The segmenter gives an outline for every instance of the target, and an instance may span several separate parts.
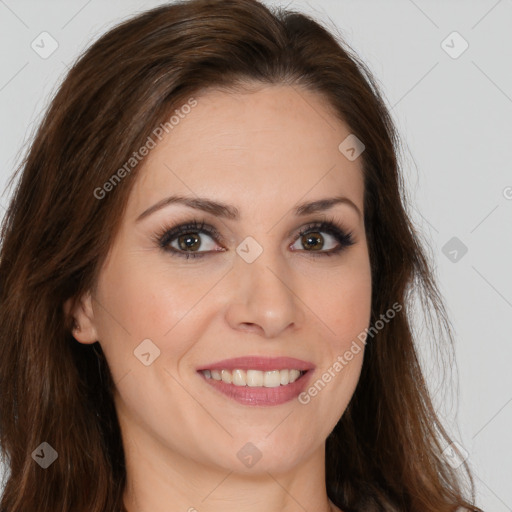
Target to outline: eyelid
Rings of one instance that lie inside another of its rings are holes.
[[[185,233],[188,232],[204,232],[216,240],[225,243],[226,239],[215,227],[208,223],[203,219],[199,220],[193,219],[189,221],[179,222],[170,226],[165,224],[161,225],[160,229],[153,238],[159,246],[164,247],[181,232]]]
[[[171,226],[163,224],[160,229],[153,238],[154,242],[165,251],[171,254],[186,257],[202,257],[213,252],[224,252],[222,251],[184,251],[173,248],[169,248],[171,242],[181,235],[189,233],[202,233],[207,235],[213,239],[217,244],[226,244],[230,241],[224,236],[212,225],[206,222],[204,219],[198,220],[196,218],[179,222]],[[342,251],[349,246],[354,245],[357,241],[352,230],[346,228],[334,218],[326,218],[324,215],[323,218],[312,221],[287,233],[287,237],[293,236],[292,246],[302,236],[307,233],[314,230],[328,233],[338,240],[338,248],[326,251],[322,250],[317,252],[313,251],[302,250],[299,252],[309,253],[313,256],[329,256]]]

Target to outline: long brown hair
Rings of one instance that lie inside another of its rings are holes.
[[[326,484],[329,498],[346,512],[381,511],[452,512],[463,506],[475,511],[473,481],[466,462],[456,471],[444,460],[443,451],[451,442],[434,409],[413,342],[411,296],[419,292],[428,315],[435,315],[449,345],[453,342],[446,314],[422,245],[406,211],[406,194],[398,166],[399,139],[374,78],[346,43],[304,14],[266,7],[255,0],[191,0],[155,8],[122,23],[102,36],[74,64],[52,101],[27,154],[11,179],[19,178],[1,227],[0,277],[0,443],[8,469],[0,512],[110,512],[125,509],[122,500],[126,479],[123,446],[112,395],[114,384],[99,342],[90,345],[78,344],[71,334],[72,321],[62,307],[67,299],[76,300],[94,286],[100,268],[114,239],[141,162],[98,199],[98,189],[104,187],[171,112],[208,87],[236,90],[252,84],[283,84],[315,91],[327,99],[336,114],[364,144],[365,221],[372,272],[372,326],[394,303],[404,304],[404,310],[368,341],[361,376],[353,398],[326,442]],[[35,463],[34,452],[45,441],[59,454],[46,470]],[[471,499],[463,497],[470,487]]]

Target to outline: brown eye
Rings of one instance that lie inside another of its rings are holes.
[[[347,233],[339,227],[332,221],[326,221],[319,223],[314,223],[302,229],[298,236],[298,240],[291,246],[293,250],[297,250],[309,253],[313,256],[331,256],[338,253],[349,246],[355,244],[352,233]],[[299,243],[301,247],[294,246]]]
[[[185,251],[190,250],[194,251],[201,246],[201,240],[198,235],[194,233],[195,234],[190,234],[182,235],[177,238],[179,249]]]
[[[213,251],[217,245],[209,234],[202,232],[185,232],[187,233],[180,234],[170,238],[168,244],[173,250],[184,252],[204,252]],[[209,237],[210,241],[207,241]],[[200,247],[202,251],[199,251]]]
[[[301,241],[304,247],[314,250],[321,250],[324,245],[323,237],[317,233],[313,232],[313,233],[306,234],[301,237]]]
[[[156,238],[159,247],[170,254],[185,257],[202,257],[209,252],[216,252],[221,250],[215,240],[222,240],[222,237],[216,229],[204,222],[193,221],[189,223],[180,225],[170,228],[165,228]]]

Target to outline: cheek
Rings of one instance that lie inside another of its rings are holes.
[[[365,343],[362,335],[369,326],[371,315],[371,297],[372,293],[371,272],[367,253],[363,252],[358,254],[338,272],[333,272],[330,279],[325,283],[325,293],[317,297],[315,308],[326,327],[324,331],[324,355],[321,366],[318,370],[315,381],[310,388],[312,395],[323,395],[325,400],[319,399],[315,407],[322,408],[321,417],[330,417],[333,422],[337,421],[348,404],[358,382],[363,361]]]
[[[335,334],[336,345],[340,349],[357,337],[369,325],[371,314],[371,286],[369,280],[360,280],[344,286],[338,296],[331,301],[329,306],[329,312]]]
[[[369,325],[371,314],[371,277],[369,269],[361,268],[360,272],[340,273],[337,278],[330,280],[325,294],[314,303],[324,327],[323,346],[321,362],[304,393],[299,398],[299,402],[307,408],[317,425],[327,436],[342,416],[352,397],[358,383],[363,362],[365,344],[361,335]]]
[[[324,293],[317,298],[318,309],[320,317],[330,329],[327,330],[330,341],[329,345],[339,351],[352,342],[369,325],[371,314],[371,300],[372,292],[371,273],[369,261],[363,253],[354,265],[348,265],[338,272],[333,272],[325,284]]]
[[[171,275],[165,267],[152,265],[138,254],[132,255],[128,253],[126,257],[116,259],[116,262],[104,270],[99,286],[99,298],[105,307],[99,309],[100,325],[107,339],[107,331],[122,329],[125,336],[128,332],[133,341],[138,338],[151,337],[162,338],[185,316],[204,293],[203,287],[197,284],[193,277],[175,272]]]
[[[136,359],[138,351],[149,349],[151,356],[157,355],[160,364],[164,364],[166,368],[174,369],[182,358],[191,348],[191,340],[197,339],[197,331],[208,320],[201,305],[201,299],[212,285],[189,273],[171,272],[166,267],[148,264],[139,253],[133,254],[126,251],[126,257],[116,257],[102,272],[98,286],[97,301],[94,305],[95,322],[99,339],[112,371],[115,380],[135,370],[135,374],[147,368]]]

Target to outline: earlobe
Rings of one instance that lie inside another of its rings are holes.
[[[73,336],[78,342],[88,344],[95,343],[98,339],[97,333],[94,321],[94,314],[92,306],[92,297],[90,291],[87,291],[78,301],[72,298],[67,300],[64,305],[64,310],[68,318],[71,317],[73,318],[72,328],[71,332]]]

